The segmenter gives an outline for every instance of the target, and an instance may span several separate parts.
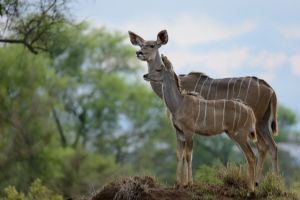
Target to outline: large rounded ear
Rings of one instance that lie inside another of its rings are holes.
[[[168,34],[166,30],[163,30],[159,32],[157,36],[157,44],[162,45],[167,44],[168,40]]]
[[[138,45],[141,46],[143,44],[144,40],[143,38],[134,33],[130,31],[128,31],[131,43],[134,45]]]
[[[173,69],[172,63],[170,61],[167,57],[162,54],[161,57],[164,64],[165,69],[168,70]]]

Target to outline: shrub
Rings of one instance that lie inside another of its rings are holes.
[[[52,191],[46,187],[42,185],[42,181],[40,179],[36,179],[30,186],[27,195],[21,192],[18,192],[14,186],[9,186],[6,188],[4,190],[6,196],[0,199],[2,200],[63,200],[63,197],[59,195],[56,194]]]

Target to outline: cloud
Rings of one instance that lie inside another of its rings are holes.
[[[214,71],[219,75],[224,76],[228,75],[234,70],[241,67],[246,60],[249,56],[249,50],[245,48],[235,48],[237,49],[227,50],[228,51],[222,50],[215,50],[207,52],[201,52],[203,53],[198,52],[188,51],[172,51],[168,53],[168,55],[174,64],[173,64],[178,70],[187,72],[188,71],[197,71],[204,67],[208,68]]]
[[[300,39],[300,27],[298,26],[293,26],[288,27],[285,27],[279,28],[279,32],[283,35],[284,38],[289,39]]]
[[[296,75],[300,76],[300,54],[296,55],[295,55],[291,57],[290,62],[292,69],[292,70]]]
[[[251,65],[256,66],[261,66],[266,69],[269,70],[275,70],[275,68],[282,65],[287,62],[287,57],[285,53],[279,52],[280,53],[274,52],[270,52],[265,50],[263,50],[258,53],[258,54],[251,56],[253,57],[249,60]]]
[[[127,24],[118,27],[124,30],[131,30],[139,34],[146,39],[156,39],[156,35],[159,31],[163,29],[167,29],[169,33],[170,38],[175,44],[183,46],[194,45],[213,42],[217,41],[228,40],[241,35],[253,31],[257,25],[253,22],[248,20],[237,23],[225,23],[206,16],[194,16],[187,14],[183,14],[176,17],[172,20],[168,21],[160,19],[142,20],[136,21],[132,21]]]

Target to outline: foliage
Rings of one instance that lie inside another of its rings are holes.
[[[66,0],[33,0],[29,1],[23,0],[2,0],[0,3],[0,15],[1,21],[0,26],[1,30],[0,38],[0,42],[5,43],[21,44],[25,46],[30,51],[35,54],[42,50],[45,51],[48,49],[48,45],[51,40],[51,36],[56,32],[52,30],[54,26],[61,25],[68,21],[67,2]]]
[[[33,182],[32,182],[29,188],[29,190],[27,194],[21,193],[23,192],[18,192],[14,186],[8,186],[8,187],[4,189],[5,193],[5,196],[0,200],[38,200],[63,200],[63,197],[59,195],[56,194],[45,186],[42,185],[42,181],[39,179],[37,179]]]

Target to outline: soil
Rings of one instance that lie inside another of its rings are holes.
[[[157,183],[154,178],[147,176],[139,177],[138,175],[133,177],[128,177],[117,180],[107,185],[99,192],[90,199],[93,200],[198,200],[205,199],[210,200],[220,199],[224,200],[247,199],[277,199],[298,199],[293,197],[293,195],[283,194],[274,198],[274,196],[257,194],[249,194],[246,188],[230,185],[218,184],[198,183],[194,183],[193,186],[185,188],[178,188],[169,186],[165,186]]]
[[[151,200],[190,200],[191,197],[188,191],[184,189],[177,189],[173,187],[166,187],[156,184],[154,178],[147,176],[143,177],[139,177],[135,176],[136,177],[128,177],[111,183],[106,186],[97,194],[91,199],[94,200]]]

